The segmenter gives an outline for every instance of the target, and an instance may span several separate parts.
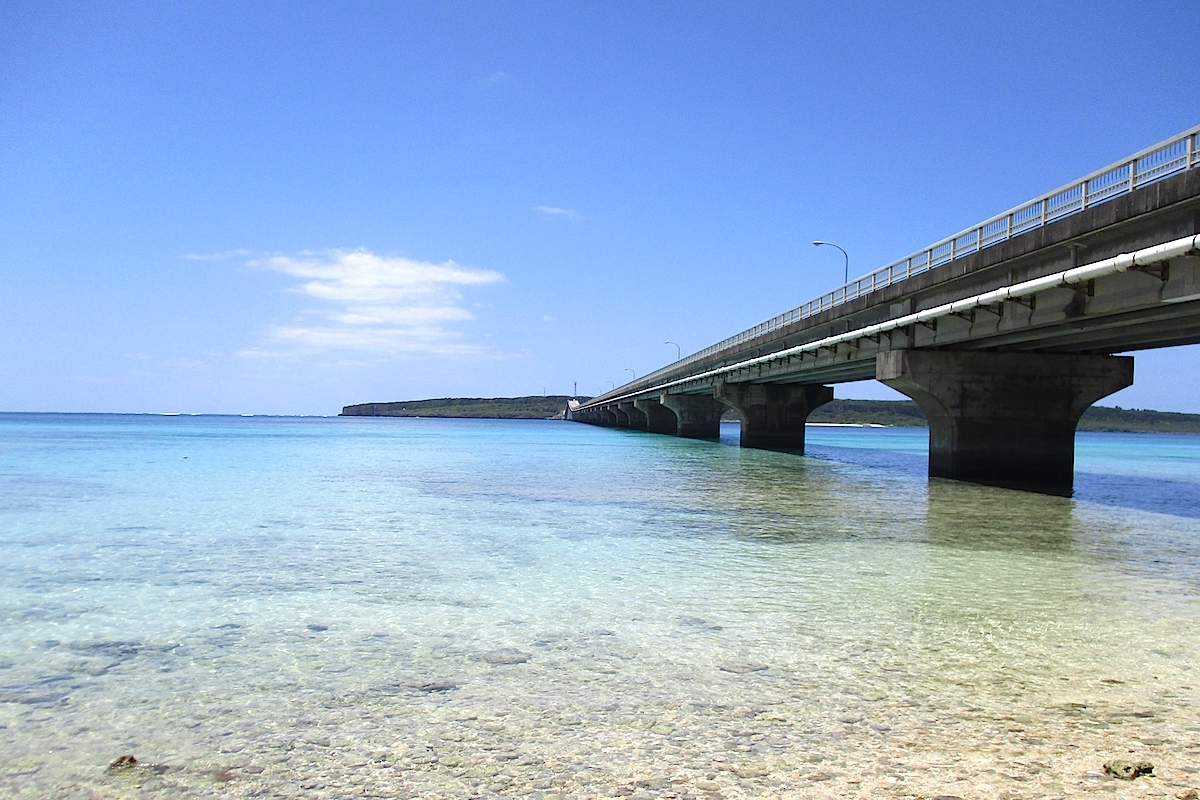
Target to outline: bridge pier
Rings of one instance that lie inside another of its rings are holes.
[[[895,350],[877,355],[877,379],[913,399],[924,411],[930,428],[929,476],[1069,496],[1073,487],[1074,431],[1081,415],[1094,402],[1133,383],[1133,357],[919,350]]]
[[[668,434],[675,435],[678,429],[678,422],[674,413],[657,400],[651,399],[639,399],[634,401],[634,406],[646,416],[647,420],[646,430],[653,433]]]
[[[601,426],[614,427],[618,425],[615,411],[614,413],[610,407],[603,407],[599,409],[600,421]]]
[[[630,422],[629,416],[623,408],[618,404],[615,403],[608,407],[610,411],[614,416],[614,423],[615,427],[624,428],[630,428]]]
[[[806,420],[812,410],[833,399],[833,387],[820,385],[728,383],[717,383],[714,388],[714,398],[735,410],[741,421],[740,447],[800,453],[804,452]]]
[[[643,431],[647,430],[647,418],[645,413],[638,409],[633,401],[619,403],[619,408],[629,418],[629,428]]]
[[[686,438],[697,438],[718,439],[720,434],[720,417],[724,409],[724,405],[709,395],[679,395],[663,393],[660,398],[661,404],[674,412],[677,422],[676,435]]]

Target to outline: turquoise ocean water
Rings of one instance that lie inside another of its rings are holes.
[[[925,431],[810,427],[807,457],[739,450],[734,427],[714,444],[558,422],[121,416],[0,415],[0,797],[937,797],[1171,797],[1200,783],[1200,436],[1080,434],[1075,499],[1062,499],[925,479]],[[1103,776],[1102,765],[1113,757],[1152,761],[1156,776],[1125,784]],[[138,757],[136,769],[112,773],[106,766],[124,753]]]

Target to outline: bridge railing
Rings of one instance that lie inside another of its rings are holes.
[[[858,298],[1052,222],[1128,193],[1138,188],[1186,170],[1200,167],[1200,125],[1177,136],[1155,145],[1059,189],[989,219],[852,281],[766,321],[644,376],[643,381],[652,379]]]

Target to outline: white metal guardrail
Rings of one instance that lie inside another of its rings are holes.
[[[644,377],[643,381],[687,365],[901,281],[1062,218],[1128,193],[1137,188],[1186,170],[1200,167],[1200,125],[1144,150],[1105,168],[927,247],[907,257],[874,271],[764,322],[681,359]]]
[[[607,396],[582,404],[575,403],[570,410],[575,411],[627,400],[653,392],[660,392],[698,380],[715,379],[746,369],[813,353],[819,354],[820,350],[928,322],[954,314],[960,314],[977,308],[993,306],[1053,288],[1077,285],[1098,278],[1165,261],[1175,257],[1200,252],[1200,235],[1192,235],[1093,263],[993,290],[868,326],[692,375],[626,392],[621,387]]]

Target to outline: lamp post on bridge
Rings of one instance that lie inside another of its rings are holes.
[[[630,368],[625,368],[625,371],[629,371],[633,377],[632,376],[632,380],[636,380],[636,374],[634,370]]]
[[[819,240],[813,242],[814,246],[831,246],[836,248],[842,252],[844,256],[845,262],[844,280],[843,285],[848,284],[848,255],[843,248],[836,244]]]
[[[680,347],[677,343],[670,341],[665,341],[664,344],[670,345],[674,345],[677,349],[677,361],[681,360],[681,351]]]

